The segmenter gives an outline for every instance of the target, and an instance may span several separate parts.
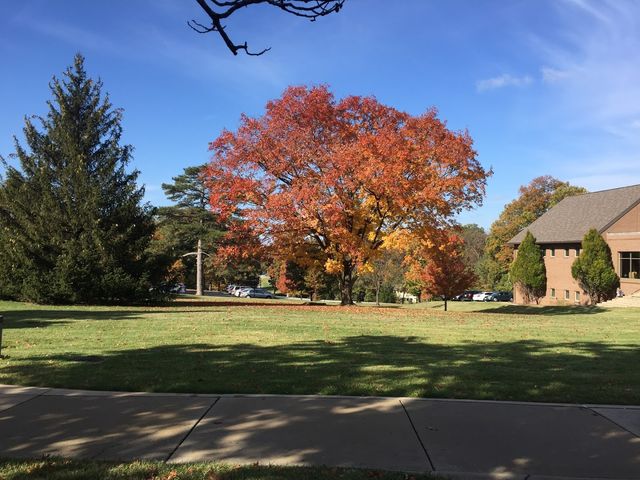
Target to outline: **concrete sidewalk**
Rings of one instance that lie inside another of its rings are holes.
[[[575,478],[640,479],[640,407],[592,406],[451,400],[345,397],[231,395],[191,395],[101,392],[0,386],[0,457],[37,457],[48,454],[91,459],[154,459],[172,462],[215,461],[242,463],[324,465],[435,473],[456,478],[501,478],[512,479]]]

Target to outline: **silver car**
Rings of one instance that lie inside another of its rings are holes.
[[[241,292],[241,296],[247,298],[274,298],[274,295],[270,292],[266,290],[258,288],[254,289],[252,288]]]

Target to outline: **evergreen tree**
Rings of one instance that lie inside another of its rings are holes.
[[[145,189],[136,186],[138,171],[127,171],[133,147],[120,144],[122,110],[113,108],[107,95],[101,96],[102,82],[88,78],[84,68],[84,58],[78,54],[61,79],[54,77],[50,85],[53,99],[48,102],[49,110],[46,117],[35,117],[40,123],[40,129],[28,117],[25,121],[24,134],[27,147],[23,147],[16,137],[14,158],[18,160],[19,166],[12,166],[2,158],[6,170],[4,178],[0,180],[0,228],[2,235],[0,251],[0,296],[43,303],[76,303],[128,301],[149,294],[144,253],[153,230],[150,206],[141,204]]]
[[[525,236],[517,251],[517,255],[510,269],[510,275],[512,283],[521,289],[525,297],[527,303],[534,301],[538,303],[539,298],[545,295],[546,291],[546,268],[544,263],[543,254],[536,242],[535,238],[528,230]]]
[[[614,269],[612,261],[611,252],[608,246],[596,229],[591,229],[585,236],[582,242],[582,250],[579,257],[575,260],[572,266],[572,277],[577,280],[581,288],[589,295],[591,303],[595,304],[614,297],[616,290],[619,286],[619,278]]]
[[[513,248],[506,243],[514,236],[562,200],[567,197],[586,193],[586,189],[572,185],[549,176],[541,176],[532,180],[528,185],[524,185],[519,188],[519,197],[507,204],[496,221],[492,224],[486,241],[484,255],[478,265],[477,271],[483,288],[489,289],[510,290],[511,286],[509,279],[509,268],[513,260]]]
[[[177,281],[185,282],[190,286],[195,286],[196,276],[195,257],[182,257],[185,253],[195,251],[198,240],[202,240],[203,249],[207,252],[213,253],[224,229],[209,208],[209,190],[200,172],[204,166],[185,167],[183,174],[173,177],[173,183],[163,183],[162,187],[168,199],[175,203],[171,206],[158,208],[156,218],[158,228],[149,249],[158,270],[167,272],[165,280],[170,282]],[[180,275],[174,275],[177,270]]]

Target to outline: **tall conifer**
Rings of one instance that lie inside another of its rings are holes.
[[[145,294],[148,290],[145,275],[144,251],[150,239],[153,228],[151,207],[142,204],[144,189],[135,185],[139,172],[126,170],[131,158],[132,146],[120,144],[122,132],[122,109],[113,108],[107,95],[101,95],[102,81],[88,78],[84,68],[84,58],[78,54],[61,79],[54,77],[50,84],[53,99],[48,101],[49,111],[45,117],[37,117],[40,129],[35,125],[32,118],[26,118],[24,132],[27,148],[15,139],[17,167],[5,162],[5,175],[0,182],[0,296],[45,303],[78,303],[127,301]]]
[[[595,304],[614,297],[617,289],[620,285],[619,278],[616,273],[613,266],[611,252],[607,244],[596,229],[590,229],[585,236],[582,242],[582,251],[580,255],[574,262],[572,266],[572,277],[577,280],[582,289],[589,295],[591,303]]]
[[[518,287],[524,295],[527,303],[534,301],[538,303],[539,298],[543,297],[546,292],[546,269],[542,252],[540,248],[536,243],[535,237],[527,230],[525,237],[517,250],[517,255],[511,266],[510,275],[512,283]]]

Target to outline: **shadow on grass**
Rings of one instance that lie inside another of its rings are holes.
[[[261,307],[266,306],[273,307],[271,306],[292,307],[301,307],[305,305],[301,303],[283,303],[275,301],[271,302],[267,301],[263,302],[244,301],[240,300],[236,301],[221,301],[193,300],[195,301],[187,300],[182,300],[167,304],[162,306],[175,307]]]
[[[558,316],[567,315],[590,314],[595,314],[607,311],[605,308],[597,306],[541,306],[519,305],[509,304],[486,309],[479,310],[479,312],[484,313],[514,314],[521,315],[535,315]]]
[[[78,352],[55,356],[20,358],[0,367],[1,383],[100,390],[214,393],[303,394],[430,397],[629,404],[640,404],[640,370],[632,366],[640,364],[640,349],[633,345],[586,342],[550,343],[538,340],[526,340],[511,342],[470,342],[452,345],[428,343],[418,337],[380,336],[347,336],[340,341],[329,343],[319,340],[272,346],[247,343],[227,345],[196,343],[94,352],[100,356],[101,362],[80,362]]]
[[[4,329],[39,328],[68,324],[74,321],[91,320],[124,320],[141,319],[150,315],[165,315],[169,314],[176,315],[175,305],[170,305],[165,309],[161,307],[154,309],[125,310],[113,309],[105,310],[65,309],[44,309],[22,310],[12,310],[4,313]],[[193,309],[177,311],[179,313],[211,313],[217,311],[210,308]],[[199,307],[205,307],[202,305],[195,305]]]

